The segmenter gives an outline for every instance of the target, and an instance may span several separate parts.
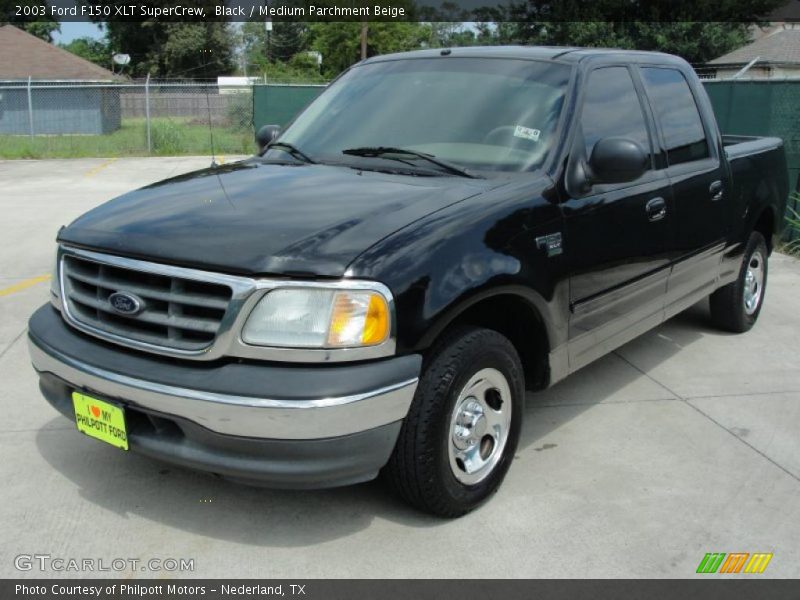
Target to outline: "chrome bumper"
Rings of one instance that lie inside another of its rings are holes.
[[[33,365],[40,373],[50,373],[76,387],[110,398],[120,399],[134,407],[183,418],[222,435],[280,440],[306,440],[339,437],[375,428],[402,420],[406,416],[418,383],[416,378],[354,395],[345,396],[301,399],[285,399],[230,395],[162,384],[133,377],[94,366],[49,347],[41,347],[29,337],[29,349]]]

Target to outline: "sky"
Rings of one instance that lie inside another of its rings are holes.
[[[90,37],[96,39],[102,39],[103,33],[100,29],[97,24],[88,22],[60,22],[60,33],[54,32],[53,36],[55,43],[68,43],[74,39],[82,37]]]

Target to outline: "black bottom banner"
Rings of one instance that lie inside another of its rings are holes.
[[[800,584],[795,580],[730,579],[667,580],[339,580],[167,580],[159,579],[128,581],[94,579],[72,580],[0,580],[0,597],[4,600],[29,598],[39,600],[149,600],[195,598],[217,600],[225,598],[258,599],[290,598],[297,600],[434,600],[454,598],[460,600],[544,600],[553,599],[588,600],[632,598],[645,600],[672,599],[734,600],[739,599],[800,599]]]

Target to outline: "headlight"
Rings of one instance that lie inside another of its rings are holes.
[[[339,348],[372,346],[386,341],[390,335],[391,321],[389,302],[383,294],[370,290],[349,290],[302,288],[285,288],[269,292],[258,303],[248,318],[242,332],[242,338],[245,343],[264,346],[304,348]]]

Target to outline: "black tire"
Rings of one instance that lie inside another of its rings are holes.
[[[492,330],[470,327],[456,329],[433,348],[423,366],[423,372],[413,401],[400,433],[396,446],[385,471],[391,486],[411,505],[423,511],[442,517],[458,517],[474,509],[498,489],[512,462],[518,442],[524,407],[524,375],[519,355],[507,338]],[[459,395],[471,378],[484,369],[495,369],[503,375],[510,391],[511,413],[506,442],[493,467],[487,468],[485,478],[473,485],[466,485],[456,477],[451,467],[449,448],[451,441],[451,421]]]
[[[768,270],[768,250],[764,237],[758,232],[753,232],[750,236],[744,253],[739,275],[735,281],[720,288],[710,295],[711,318],[715,325],[724,330],[736,333],[742,333],[751,329],[757,320],[763,305],[766,289]],[[758,289],[760,295],[754,311],[748,312],[745,307],[745,294],[747,286],[747,280],[748,268],[758,255],[763,263],[763,280]]]

